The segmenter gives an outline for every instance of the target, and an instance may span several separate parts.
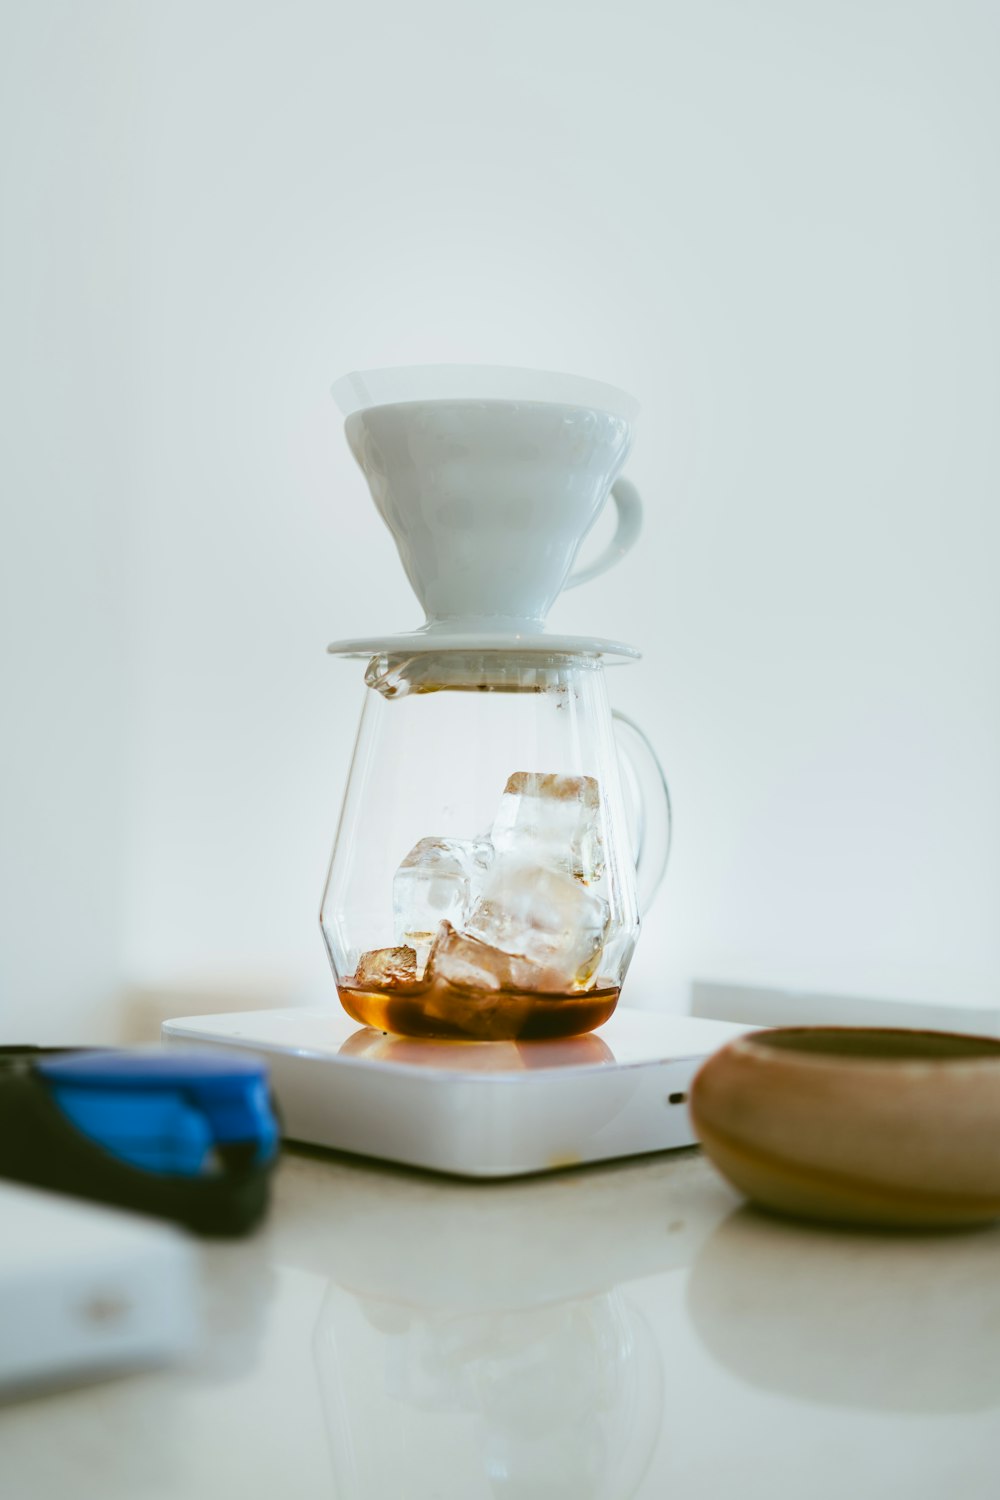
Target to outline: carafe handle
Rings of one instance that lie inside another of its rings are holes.
[[[642,520],[642,503],[636,487],[627,479],[620,478],[612,485],[610,493],[619,513],[615,534],[605,550],[590,564],[570,574],[563,587],[572,588],[589,581],[605,571],[619,561],[634,544],[640,532]]]
[[[635,858],[640,916],[644,916],[663,878],[670,850],[672,833],[672,814],[669,790],[663,770],[649,739],[634,722],[618,710],[612,710],[618,744],[632,771],[638,796]]]

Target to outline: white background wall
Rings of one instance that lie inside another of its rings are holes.
[[[2,606],[4,611],[0,1022],[7,1037],[108,1035],[133,987],[330,993],[315,915],[361,695],[359,668],[324,658],[328,638],[419,623],[417,608],[344,444],[326,387],[347,368],[406,362],[505,362],[589,373],[634,391],[645,410],[631,471],[649,505],[645,543],[606,582],[566,596],[551,623],[635,640],[647,656],[612,679],[615,701],[645,724],[668,764],[678,817],[674,861],[633,968],[635,999],[679,1006],[694,975],[946,999],[1000,993],[1000,598],[996,589],[1000,300],[997,281],[1000,11],[988,0],[642,0],[372,1],[264,0],[0,0]]]

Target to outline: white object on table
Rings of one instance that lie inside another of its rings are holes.
[[[694,1141],[686,1106],[687,1089],[696,1070],[709,1054],[748,1028],[619,1008],[605,1025],[588,1035],[543,1044],[419,1042],[366,1029],[332,1006],[174,1019],[163,1024],[165,1041],[232,1046],[266,1057],[288,1138],[344,1151],[470,1177],[514,1176],[693,1145]]]
[[[695,979],[692,985],[691,1013],[697,1017],[741,1024],[747,1027],[799,1025],[831,1025],[926,1029],[989,1036],[1000,1036],[1000,1007],[994,1004],[949,1004],[798,991]]]
[[[194,1252],[179,1232],[152,1221],[6,1182],[0,1185],[0,1395],[8,1397],[20,1387],[161,1363],[183,1355],[193,1344],[196,1325]]]

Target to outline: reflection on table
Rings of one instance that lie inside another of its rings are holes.
[[[358,1174],[346,1224],[332,1229],[327,1251],[331,1277],[315,1331],[314,1347],[339,1497],[375,1500],[392,1493],[396,1475],[407,1473],[407,1499],[496,1495],[569,1500],[628,1500],[640,1486],[663,1421],[663,1367],[657,1343],[628,1290],[628,1282],[688,1264],[704,1225],[693,1230],[655,1189],[647,1168],[627,1167],[556,1180],[482,1186],[400,1177],[392,1203],[377,1180]]]

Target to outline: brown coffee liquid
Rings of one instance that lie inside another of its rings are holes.
[[[410,1037],[494,1041],[528,1040],[569,1037],[590,1031],[604,1023],[616,1009],[620,986],[600,983],[590,991],[559,994],[519,993],[510,991],[474,992],[457,988],[438,978],[431,982],[381,987],[347,981],[337,985],[341,1003],[352,1019],[377,1030]]]

